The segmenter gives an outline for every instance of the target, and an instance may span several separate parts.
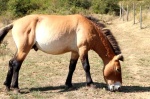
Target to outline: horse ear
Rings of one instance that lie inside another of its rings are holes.
[[[116,60],[124,61],[124,58],[122,54],[120,54],[116,56],[115,59]]]

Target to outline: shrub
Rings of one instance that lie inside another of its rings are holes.
[[[15,17],[19,17],[24,15],[29,14],[34,10],[39,9],[39,6],[37,4],[33,3],[32,4],[30,0],[9,0],[8,4],[7,4],[9,12],[10,10],[14,16]]]
[[[98,13],[105,14],[110,13],[110,14],[119,12],[118,1],[120,0],[0,0],[0,4],[3,6],[0,6],[0,12],[3,11],[11,12],[12,16],[16,18],[17,17],[18,17],[33,13],[39,13],[56,14],[70,14],[79,13],[83,13],[83,14],[91,12],[92,13]]]
[[[84,9],[89,9],[91,5],[91,1],[89,0],[72,0],[73,4],[73,6],[78,7],[80,7]]]
[[[0,13],[1,13],[7,10],[7,2],[10,0],[0,0]]]
[[[113,14],[113,12],[116,16],[118,11],[119,12],[118,0],[93,0],[92,3],[92,7],[91,8],[94,13],[109,14],[107,13]]]

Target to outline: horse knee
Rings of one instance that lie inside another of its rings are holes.
[[[13,65],[12,65],[13,63],[13,59],[12,58],[9,62],[9,69],[13,69]]]
[[[20,62],[14,59],[13,59],[9,61],[9,68],[15,70],[15,71],[19,71],[20,67],[22,62]]]
[[[73,72],[75,70],[77,62],[77,60],[70,60],[69,70]]]
[[[87,64],[83,64],[83,67],[86,72],[88,72],[90,70],[90,66]]]
[[[87,73],[90,69],[89,60],[88,59],[88,55],[86,55],[81,61],[84,69]]]
[[[89,66],[88,54],[88,50],[86,46],[82,46],[84,47],[80,47],[79,52],[80,57],[83,67],[85,71],[89,71],[90,67]]]

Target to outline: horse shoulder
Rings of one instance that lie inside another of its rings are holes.
[[[93,49],[92,48],[95,44],[98,39],[96,38],[98,38],[98,34],[95,27],[88,19],[81,15],[78,16],[79,19],[77,20],[79,20],[78,25],[77,29],[78,27],[77,36],[78,40],[77,43],[78,41],[78,46],[81,47],[81,46],[85,46],[89,49]]]

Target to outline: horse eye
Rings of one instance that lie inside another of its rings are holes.
[[[120,73],[121,73],[121,69],[117,68],[116,71]]]

